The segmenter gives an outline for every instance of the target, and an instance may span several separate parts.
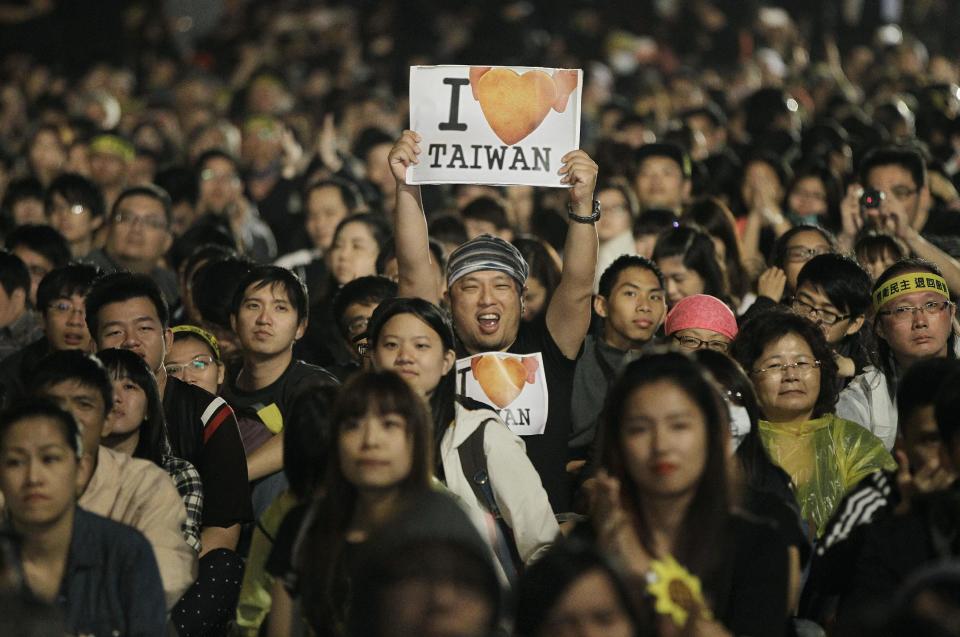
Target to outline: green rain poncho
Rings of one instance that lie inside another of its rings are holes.
[[[761,439],[772,460],[789,474],[794,484],[795,494],[804,519],[812,521],[819,536],[845,494],[867,475],[881,469],[891,471],[897,469],[894,460],[879,438],[860,425],[830,414],[816,419],[798,423],[773,423],[760,420],[759,427]]]

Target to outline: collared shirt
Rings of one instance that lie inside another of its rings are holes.
[[[68,555],[56,602],[63,614],[68,633],[98,637],[149,637],[165,635],[166,616],[163,591],[156,561],[148,543],[141,533],[127,526],[85,511],[76,507]]]
[[[164,456],[162,467],[170,475],[183,502],[187,516],[182,531],[186,542],[197,552],[201,552],[201,541],[200,537],[202,521],[203,501],[203,487],[200,475],[196,468],[186,460],[172,456]]]
[[[38,313],[32,310],[25,310],[13,323],[0,329],[0,359],[6,358],[21,348],[42,337],[44,329],[43,324]]]
[[[196,578],[198,565],[197,553],[186,541],[182,533],[187,517],[183,502],[169,475],[151,462],[122,454],[100,446],[98,454],[98,465],[78,503],[84,509],[113,520],[132,526],[141,532],[151,544],[159,566],[168,608],[174,605]]]

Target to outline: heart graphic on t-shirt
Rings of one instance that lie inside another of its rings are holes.
[[[512,145],[522,140],[539,127],[557,100],[558,90],[553,78],[543,71],[535,70],[527,71],[521,75],[509,68],[495,68],[481,74],[472,73],[471,81],[478,75],[475,92],[485,118],[493,131],[505,144]]]
[[[536,383],[536,372],[539,366],[538,361],[533,357],[520,358],[490,354],[474,357],[471,361],[471,369],[474,377],[489,399],[498,407],[503,409],[513,402],[523,390],[526,383]]]

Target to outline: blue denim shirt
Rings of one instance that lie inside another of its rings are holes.
[[[78,507],[76,511],[68,557],[56,604],[61,611],[69,634],[97,637],[161,637],[166,634],[166,617],[164,593],[155,557],[147,540],[135,529],[83,510]]]

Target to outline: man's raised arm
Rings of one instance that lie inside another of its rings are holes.
[[[564,248],[562,276],[546,312],[546,325],[552,337],[565,356],[570,359],[576,358],[588,330],[591,318],[592,293],[598,254],[598,236],[594,222],[581,222],[592,215],[594,194],[598,172],[597,164],[583,150],[575,150],[562,157],[563,166],[559,171],[564,175],[563,182],[571,185],[570,191],[570,209],[572,214],[585,219],[579,222],[571,218]]]
[[[398,263],[399,283],[398,296],[422,298],[436,304],[440,302],[440,291],[437,286],[429,243],[427,223],[421,203],[419,187],[406,184],[407,167],[418,163],[420,135],[406,129],[389,153],[388,159],[392,173],[397,182],[396,204],[394,218],[395,249]]]

